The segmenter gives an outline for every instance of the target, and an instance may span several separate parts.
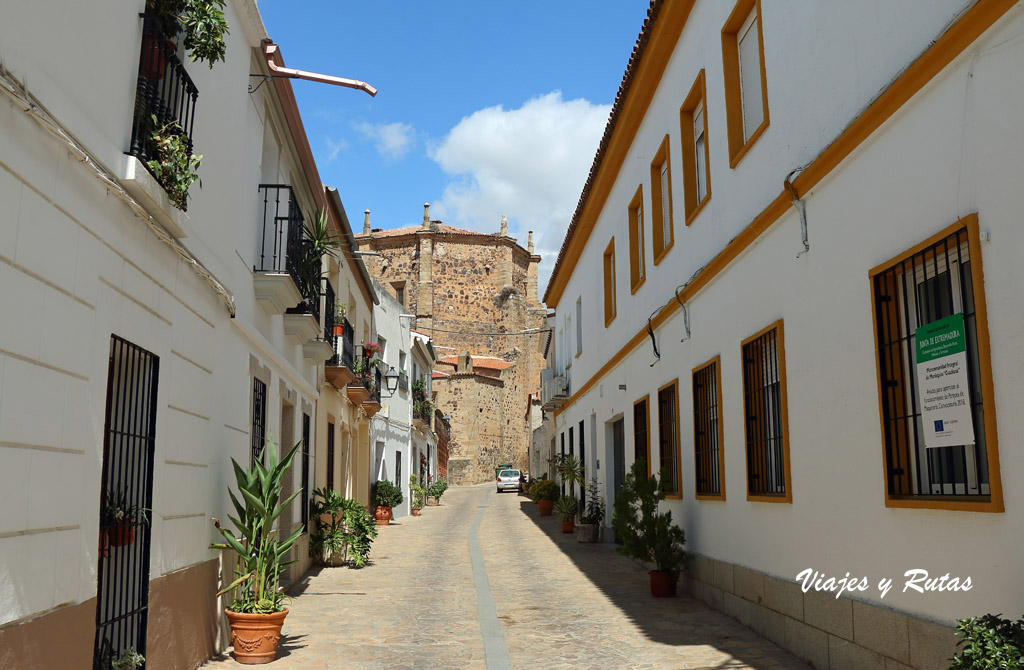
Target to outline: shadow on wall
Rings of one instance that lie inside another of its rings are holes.
[[[535,503],[523,497],[519,508],[589,580],[652,641],[673,646],[711,646],[734,657],[722,667],[764,667],[807,668],[793,656],[726,615],[711,609],[699,601],[683,594],[684,573],[679,586],[680,595],[675,598],[651,598],[647,568],[614,552],[614,545],[609,543],[588,544],[575,542],[575,534],[563,534],[557,516],[541,517]]]

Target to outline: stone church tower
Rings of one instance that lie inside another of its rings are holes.
[[[546,309],[538,299],[537,268],[541,256],[534,254],[531,231],[526,249],[509,236],[504,215],[499,233],[483,233],[457,228],[430,220],[427,203],[421,225],[388,230],[371,229],[367,210],[362,234],[356,236],[360,251],[376,254],[363,257],[371,274],[405,305],[405,312],[416,316],[414,329],[430,336],[438,348],[439,362],[432,379],[438,408],[451,417],[448,471],[452,483],[469,484],[493,480],[495,465],[509,462],[526,470],[529,446],[535,421],[534,407],[544,361],[538,345],[544,335]]]

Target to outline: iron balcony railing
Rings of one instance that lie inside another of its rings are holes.
[[[335,293],[328,278],[322,277],[324,301],[323,324],[324,332],[324,341],[330,343],[333,348],[335,337],[334,333],[335,319]]]
[[[294,308],[289,311],[310,313],[319,320],[320,315],[321,275],[321,259],[313,255],[311,244],[306,235],[304,217],[292,187],[286,184],[259,184],[259,191],[261,195],[263,217],[259,254],[254,270],[258,272],[275,273],[288,273],[302,296],[304,305],[300,308]]]
[[[375,402],[379,404],[381,400],[381,388],[382,376],[380,367],[376,365],[368,376],[364,376],[363,381],[365,387],[369,390],[370,396],[367,402]]]
[[[433,409],[432,407],[428,409],[424,407],[418,402],[414,402],[413,409],[413,418],[423,421],[427,427],[431,427],[433,416]]]
[[[145,165],[147,161],[158,158],[155,144],[152,138],[154,131],[168,124],[177,124],[173,130],[187,138],[187,153],[193,155],[193,130],[198,90],[176,54],[177,48],[174,42],[158,30],[153,18],[143,14],[143,32],[132,130],[128,154],[136,157]]]
[[[328,360],[327,365],[333,367],[345,367],[350,370],[354,370],[354,353],[353,330],[352,326],[345,317],[342,317],[342,335],[332,335],[330,341],[335,352],[335,354]]]

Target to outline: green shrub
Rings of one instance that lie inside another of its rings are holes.
[[[958,643],[962,648],[950,666],[950,670],[1024,670],[1024,619],[1015,621],[1000,618],[1001,615],[987,614],[981,617],[974,617],[957,620],[957,634],[962,638]]]
[[[686,565],[686,556],[683,547],[685,543],[685,532],[672,523],[671,512],[658,512],[658,504],[665,496],[658,478],[646,475],[646,462],[639,458],[626,476],[623,488],[616,497],[614,503],[613,526],[616,538],[621,539],[624,544],[617,551],[631,558],[655,564],[658,571],[669,572],[677,579],[680,571]],[[667,470],[663,469],[661,475],[663,481],[668,475]]]
[[[439,502],[448,487],[448,483],[443,480],[436,480],[428,489],[428,495],[435,498]]]
[[[225,37],[230,31],[223,11],[226,0],[147,0],[146,7],[147,12],[155,21],[159,30],[170,39],[185,31],[184,47],[189,51],[191,61],[206,60],[212,69],[214,62],[225,60],[226,44]]]
[[[559,486],[554,481],[543,479],[534,483],[530,488],[529,494],[532,499],[536,501],[545,500],[555,501],[559,496]]]
[[[379,480],[374,485],[373,498],[376,506],[391,507],[395,507],[401,504],[404,500],[404,496],[400,488],[388,480]]]
[[[338,491],[324,488],[314,490],[310,506],[310,511],[314,526],[314,532],[310,534],[309,556],[324,559],[333,554],[341,555],[344,560],[350,560],[355,567],[362,567],[367,564],[370,547],[378,532],[374,518],[363,504],[351,499],[343,498]],[[322,519],[323,515],[330,515],[331,519],[329,524]]]
[[[562,522],[569,522],[574,520],[578,510],[578,501],[572,496],[562,495],[555,503],[553,509],[554,513]]]
[[[202,156],[189,153],[188,140],[179,124],[173,121],[158,127],[156,115],[152,115],[151,119],[155,129],[150,134],[150,139],[155,147],[157,157],[146,162],[148,168],[167,193],[170,200],[179,210],[186,211],[190,185],[199,179],[197,171],[202,161]]]
[[[418,475],[410,475],[410,489],[412,498],[411,507],[414,509],[421,509],[424,505],[428,490],[419,484]]]
[[[579,522],[583,524],[603,524],[605,515],[605,508],[604,499],[601,493],[597,478],[593,477],[587,487],[586,505],[579,508]]]

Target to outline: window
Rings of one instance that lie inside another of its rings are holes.
[[[604,304],[605,326],[607,327],[616,315],[615,280],[615,263],[614,240],[613,237],[603,255],[604,285]]]
[[[680,109],[680,123],[683,160],[682,165],[684,185],[684,209],[686,217],[686,225],[689,225],[710,198],[709,155],[707,140],[707,117],[705,112],[706,90],[704,70],[701,70],[697,78]]]
[[[404,307],[405,305],[405,282],[393,282],[392,285],[395,291],[395,296],[398,302]]]
[[[327,428],[326,483],[326,488],[331,491],[334,487],[335,453],[335,436],[334,423],[328,421]]]
[[[576,302],[576,356],[579,356],[583,350],[583,340],[582,317],[582,299],[580,296]]]
[[[692,378],[693,393],[695,470],[695,489],[697,499],[725,499],[724,476],[723,427],[720,414],[721,402],[720,371],[720,356],[715,358],[694,370]]]
[[[567,356],[572,347],[572,339],[573,335],[572,324],[572,319],[570,315],[566,313],[564,324],[564,330],[566,341],[567,360],[566,365],[567,368],[571,367],[573,359]]]
[[[780,320],[746,340],[742,344],[745,426],[748,487],[747,500],[774,502],[792,502],[791,490],[786,399],[785,364],[783,341],[783,322]]]
[[[267,400],[267,385],[259,379],[254,378],[252,402],[251,458],[251,464],[259,460],[265,464],[264,449],[266,434]]]
[[[639,186],[628,208],[631,294],[635,292],[645,281],[645,241],[644,218],[642,185]]]
[[[309,457],[310,425],[311,419],[309,415],[304,413],[302,421],[302,462],[300,506],[301,508],[301,523],[305,532],[309,532],[309,469],[310,461]]]
[[[730,160],[730,166],[734,167],[753,143],[758,139],[768,125],[769,121],[763,46],[763,37],[760,0],[739,0],[722,31],[723,62],[725,79],[726,111]]]
[[[634,444],[634,462],[641,459],[645,460],[647,474],[650,475],[651,469],[650,454],[649,431],[649,396],[646,396],[634,403],[633,412]]]
[[[678,379],[661,388],[658,393],[659,447],[660,469],[666,472],[667,476],[663,483],[663,488],[668,498],[681,498],[679,444],[678,427],[679,423],[678,406]]]
[[[560,449],[563,460],[566,454],[565,445],[565,434],[563,431],[560,436],[561,444],[561,449]],[[559,477],[561,486],[561,495],[564,496],[566,492],[565,487],[565,483]]]
[[[584,479],[582,486],[581,484],[580,504],[585,506],[586,502],[586,456],[584,432],[585,432],[585,424],[583,420],[581,420],[578,425],[579,437],[580,459],[580,464]]]
[[[396,451],[395,483],[396,486],[401,487],[402,485],[401,481],[402,471],[402,451]]]
[[[1003,512],[999,471],[986,313],[976,215],[972,215],[905,253],[871,271],[885,474],[886,506],[917,507]],[[954,343],[951,351],[931,352],[923,338],[931,333],[944,335],[941,341]],[[942,387],[929,386],[928,364],[943,365]]]
[[[674,235],[672,223],[672,213],[671,180],[669,158],[669,136],[666,134],[652,162],[650,171],[652,188],[652,206],[653,214],[652,221],[654,264],[657,265],[674,243]]]

